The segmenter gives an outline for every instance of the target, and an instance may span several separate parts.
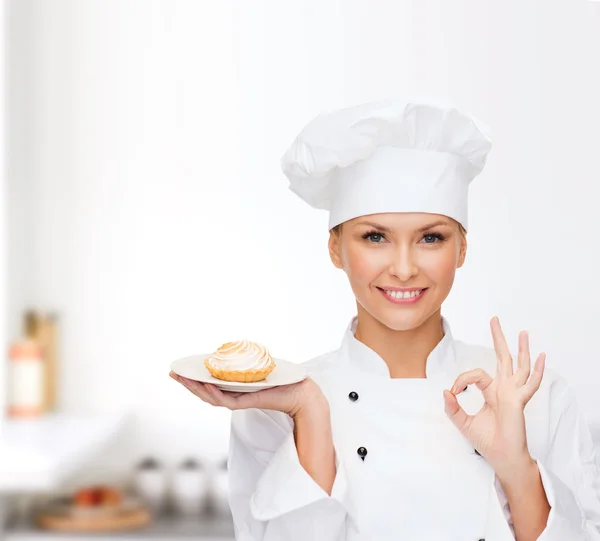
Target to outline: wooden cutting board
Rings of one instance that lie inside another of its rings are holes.
[[[36,524],[43,529],[76,532],[97,532],[134,529],[143,527],[149,524],[152,520],[152,516],[148,509],[142,507],[132,509],[127,509],[117,513],[113,512],[106,515],[99,514],[92,516],[75,516],[63,513],[41,512],[36,515],[35,520]]]

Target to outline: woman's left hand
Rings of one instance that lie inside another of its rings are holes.
[[[490,323],[498,363],[495,379],[482,369],[478,368],[460,374],[449,391],[444,389],[445,411],[454,424],[494,469],[500,480],[509,480],[520,473],[534,461],[528,451],[524,413],[524,408],[538,389],[542,380],[545,362],[545,352],[538,356],[530,378],[530,359],[528,333],[523,330],[519,335],[518,369],[513,374],[513,361],[498,319],[494,316]],[[482,391],[485,403],[477,415],[468,415],[458,403],[456,397],[467,385],[473,383]]]

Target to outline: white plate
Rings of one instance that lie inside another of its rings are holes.
[[[276,365],[275,369],[262,381],[249,383],[224,381],[213,377],[205,366],[204,361],[210,354],[207,353],[189,356],[175,360],[171,364],[171,370],[181,376],[194,380],[206,383],[210,383],[225,391],[242,392],[254,392],[270,388],[281,385],[285,385],[299,382],[303,380],[308,376],[307,371],[304,366],[280,359],[274,358]]]

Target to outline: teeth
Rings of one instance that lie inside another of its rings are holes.
[[[384,291],[390,296],[399,299],[408,299],[416,296],[420,294],[422,290],[417,290],[410,292],[396,292],[385,290]]]

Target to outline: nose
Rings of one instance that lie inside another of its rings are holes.
[[[389,271],[390,274],[397,277],[402,282],[409,282],[412,278],[418,274],[418,267],[415,254],[414,254],[409,245],[400,245],[393,253],[393,259],[390,264]]]

